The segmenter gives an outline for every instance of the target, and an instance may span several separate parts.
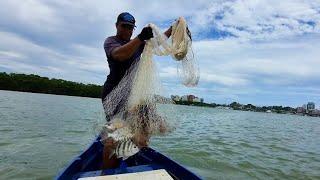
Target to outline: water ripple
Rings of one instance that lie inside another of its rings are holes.
[[[247,112],[220,109],[185,106],[159,105],[161,112],[175,119],[177,126],[174,132],[166,136],[152,137],[151,146],[207,179],[320,179],[320,118],[297,116]],[[5,91],[0,91],[0,107],[6,107],[0,110],[0,179],[52,179],[57,173],[62,168],[91,143],[94,135],[90,130],[94,125],[105,122],[101,115],[103,111],[100,99],[84,98],[26,93],[21,93]]]

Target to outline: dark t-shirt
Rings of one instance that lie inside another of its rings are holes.
[[[113,59],[111,56],[111,52],[117,47],[119,47],[129,42],[130,41],[125,41],[120,39],[115,36],[111,36],[106,39],[104,43],[104,48],[109,66],[110,72],[104,85],[103,91],[102,94],[102,101],[106,96],[106,95],[110,93],[115,86],[117,86],[131,65],[136,59],[138,60],[143,50],[144,46],[144,44],[141,45],[138,49],[130,58],[126,60],[121,62]]]

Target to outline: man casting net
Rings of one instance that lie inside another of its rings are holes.
[[[116,25],[117,29],[117,36],[109,37],[105,43],[105,48],[110,70],[110,74],[104,86],[103,99],[103,105],[108,122],[101,135],[105,146],[111,146],[107,148],[104,156],[112,157],[115,153],[115,158],[121,157],[126,158],[137,152],[137,147],[146,146],[151,135],[167,133],[170,128],[167,118],[159,113],[157,109],[157,103],[159,103],[159,99],[157,95],[161,94],[161,85],[153,55],[164,56],[170,56],[179,63],[178,72],[183,84],[187,86],[196,86],[199,80],[199,70],[193,55],[191,34],[187,27],[185,19],[181,17],[175,21],[169,29],[163,34],[155,24],[148,24],[135,39],[130,40],[134,26],[135,20],[129,13],[123,13],[119,15]],[[108,143],[111,138],[113,143]]]

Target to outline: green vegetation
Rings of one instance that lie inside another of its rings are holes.
[[[233,102],[228,106],[231,108],[235,110],[253,111],[258,112],[268,112],[266,111],[277,113],[296,113],[296,109],[291,107],[285,106],[287,107],[279,106],[263,106],[261,107],[252,105],[252,104],[243,105],[239,103],[235,102]]]
[[[87,84],[79,83],[58,79],[53,78],[51,79],[32,74],[31,75],[21,74],[12,73],[8,74],[4,72],[0,72],[0,90],[7,90],[27,92],[40,93],[76,96],[86,97],[101,98],[101,93],[102,87],[97,85],[91,84]],[[261,107],[250,104],[243,105],[237,102],[233,102],[228,105],[224,104],[220,104],[199,102],[185,101],[180,100],[175,102],[174,100],[175,104],[184,105],[198,106],[205,107],[219,107],[230,108],[236,110],[248,111],[263,112],[286,113],[296,114],[297,110],[291,107],[275,106],[263,106]],[[156,98],[161,102],[170,102],[171,100],[165,97],[157,96]]]
[[[288,113],[295,114],[296,114],[296,109],[291,107],[285,106],[287,107],[279,106],[263,106],[261,107],[250,104],[248,104],[244,105],[237,102],[233,102],[229,105],[223,104],[210,103],[186,101],[178,100],[180,101],[175,101],[174,100],[175,104],[184,105],[198,106],[205,107],[221,107],[236,110],[246,111],[265,112],[270,112],[284,114]]]
[[[204,107],[216,107],[217,105],[213,103],[213,104],[204,103],[200,102],[193,102],[187,101],[183,101],[179,100],[181,101],[175,101],[174,100],[175,104],[184,105],[199,106]]]
[[[9,74],[2,72],[0,75],[0,89],[3,90],[21,91],[26,92],[40,93],[53,94],[62,95],[79,96],[86,97],[101,98],[101,91],[102,87],[97,85],[91,84],[86,84],[73,82],[60,79],[56,79],[54,78],[50,79],[46,77],[41,77],[37,75],[31,74],[31,75],[11,73]]]

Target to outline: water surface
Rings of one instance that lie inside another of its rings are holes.
[[[249,112],[187,106],[169,105],[161,105],[159,110],[178,119],[178,128],[172,133],[163,137],[154,137],[150,146],[169,156],[206,179],[320,179],[320,118],[313,117]],[[94,138],[96,126],[103,122],[103,112],[100,99],[27,93],[7,91],[0,91],[0,179],[52,179],[60,170],[89,145]]]

